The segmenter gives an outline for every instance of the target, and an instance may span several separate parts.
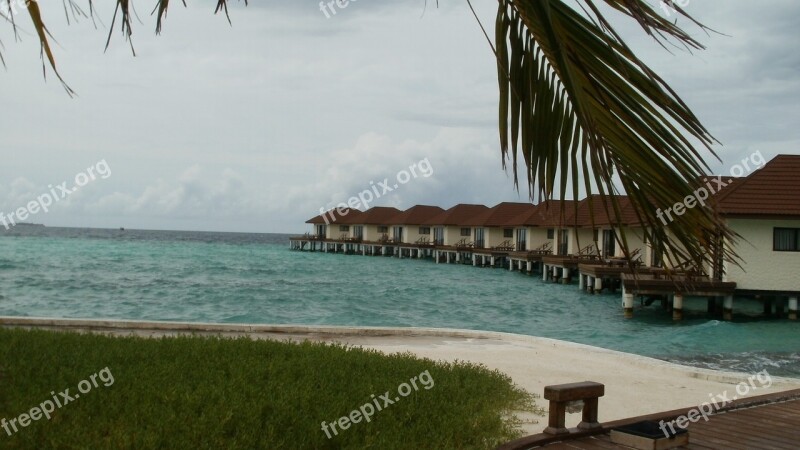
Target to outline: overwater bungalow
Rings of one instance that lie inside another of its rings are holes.
[[[796,319],[800,294],[800,155],[779,155],[745,178],[736,180],[715,197],[717,210],[726,220],[731,228],[743,238],[735,249],[741,260],[741,267],[725,261],[721,280],[735,282],[738,295],[757,296],[764,299],[765,313],[774,306],[780,312],[787,306],[791,317]],[[732,309],[732,304],[726,304],[724,309]]]
[[[515,246],[514,239],[514,226],[509,224],[516,217],[524,213],[533,211],[536,207],[530,203],[502,202],[478,215],[466,219],[460,225],[466,227],[470,227],[472,231],[473,247],[477,249],[485,249],[500,248],[513,250]]]
[[[615,196],[619,210],[619,218],[616,217],[608,200],[604,201],[599,195],[592,195],[578,203],[575,218],[575,226],[569,247],[572,255],[577,256],[578,264],[579,288],[598,293],[607,288],[613,291],[620,287],[622,273],[633,273],[634,267],[638,268],[637,273],[646,273],[649,265],[660,262],[660,258],[654,257],[650,246],[646,244],[645,230],[641,226],[630,198],[626,196]],[[624,253],[623,238],[627,245],[628,255]]]
[[[487,211],[489,208],[484,205],[472,204],[458,204],[448,209],[443,211],[435,216],[428,219],[422,224],[432,228],[434,242],[439,246],[447,247],[466,246],[472,244],[472,228],[463,225],[466,221]]]
[[[370,208],[362,213],[351,217],[345,217],[344,222],[349,225],[352,229],[353,236],[358,238],[364,242],[374,242],[383,241],[390,239],[391,227],[392,223],[391,218],[402,212],[399,209],[391,207],[378,207]],[[402,229],[398,233],[402,234]]]
[[[543,202],[511,219],[506,223],[515,229],[515,251],[510,254],[510,270],[517,269],[531,273],[540,265],[543,257],[558,251],[560,237],[565,243],[569,227],[566,224],[566,218],[572,217],[574,209],[574,201],[565,201],[553,200]]]
[[[313,218],[305,222],[314,225],[315,234],[318,238],[333,239],[337,239],[342,237],[349,238],[349,226],[345,225],[345,219],[352,219],[362,214],[361,210],[346,208],[342,209],[332,209]]]
[[[391,217],[392,229],[399,229],[400,242],[398,242],[398,255],[402,257],[407,254],[410,257],[422,257],[432,253],[434,242],[431,226],[424,223],[445,211],[441,208],[436,206],[421,205],[417,205]]]
[[[529,203],[502,202],[478,215],[468,219],[460,225],[472,228],[473,250],[473,265],[489,265],[493,267],[497,264],[505,265],[509,258],[510,254],[516,250],[515,233],[515,227],[511,222],[520,215],[535,210],[535,206]]]

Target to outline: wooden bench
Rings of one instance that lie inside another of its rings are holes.
[[[589,430],[602,427],[598,421],[598,398],[604,395],[604,384],[587,381],[583,382],[546,386],[544,392],[544,398],[550,401],[548,426],[543,433],[556,435],[569,434],[570,430],[565,425],[566,410],[568,403],[583,401],[582,420],[578,426],[579,430]]]

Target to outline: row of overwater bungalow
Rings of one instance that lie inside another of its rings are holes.
[[[416,205],[404,211],[390,207],[373,207],[365,211],[354,209],[334,209],[306,221],[314,227],[312,232],[290,239],[291,249],[325,252],[433,260],[437,263],[457,263],[485,267],[499,267],[542,276],[542,280],[568,284],[576,280],[579,288],[596,293],[622,291],[624,315],[632,316],[635,297],[648,304],[657,301],[678,320],[682,318],[685,296],[707,298],[707,311],[731,320],[734,297],[759,300],[768,315],[796,319],[800,294],[800,155],[780,155],[746,178],[726,178],[727,186],[715,195],[714,202],[718,211],[741,238],[735,250],[742,259],[739,265],[727,263],[697,271],[682,272],[674,267],[667,273],[664,260],[646,241],[633,207],[626,196],[619,197],[621,222],[609,217],[600,196],[591,196],[577,202],[553,200],[539,204],[503,202],[492,207],[474,204],[458,204],[446,210],[436,206]],[[629,251],[626,256],[620,243],[620,235],[625,235]]]

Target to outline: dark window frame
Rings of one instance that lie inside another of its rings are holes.
[[[547,231],[547,239],[554,239],[555,237],[555,229],[553,228],[548,228]]]
[[[800,252],[800,228],[773,227],[773,252]],[[793,249],[778,249],[777,242],[777,231],[790,231],[794,232],[794,240]]]
[[[463,237],[469,237],[472,235],[472,231],[471,228],[461,228],[460,231],[460,236]],[[466,233],[465,231],[466,229]]]
[[[419,227],[418,234],[423,235],[430,235],[431,233],[431,228],[429,227]]]
[[[503,238],[507,239],[509,238],[513,238],[514,236],[514,229],[512,228],[504,228],[503,231]]]
[[[350,229],[349,225],[340,225],[339,227],[339,231],[342,232],[349,232],[350,230]]]

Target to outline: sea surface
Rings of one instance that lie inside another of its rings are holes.
[[[636,307],[634,319],[623,319],[620,294],[591,295],[580,292],[576,285],[565,286],[541,282],[541,278],[504,270],[435,263],[431,261],[290,251],[287,235],[167,231],[115,230],[19,226],[0,233],[0,316],[24,316],[238,323],[414,327],[439,327],[499,331],[559,339],[664,359],[693,366],[749,372],[768,370],[771,375],[800,377],[800,323],[759,317],[760,305],[736,299],[734,321],[724,322],[707,317],[705,299],[686,299],[684,320],[676,324],[658,304]]]

